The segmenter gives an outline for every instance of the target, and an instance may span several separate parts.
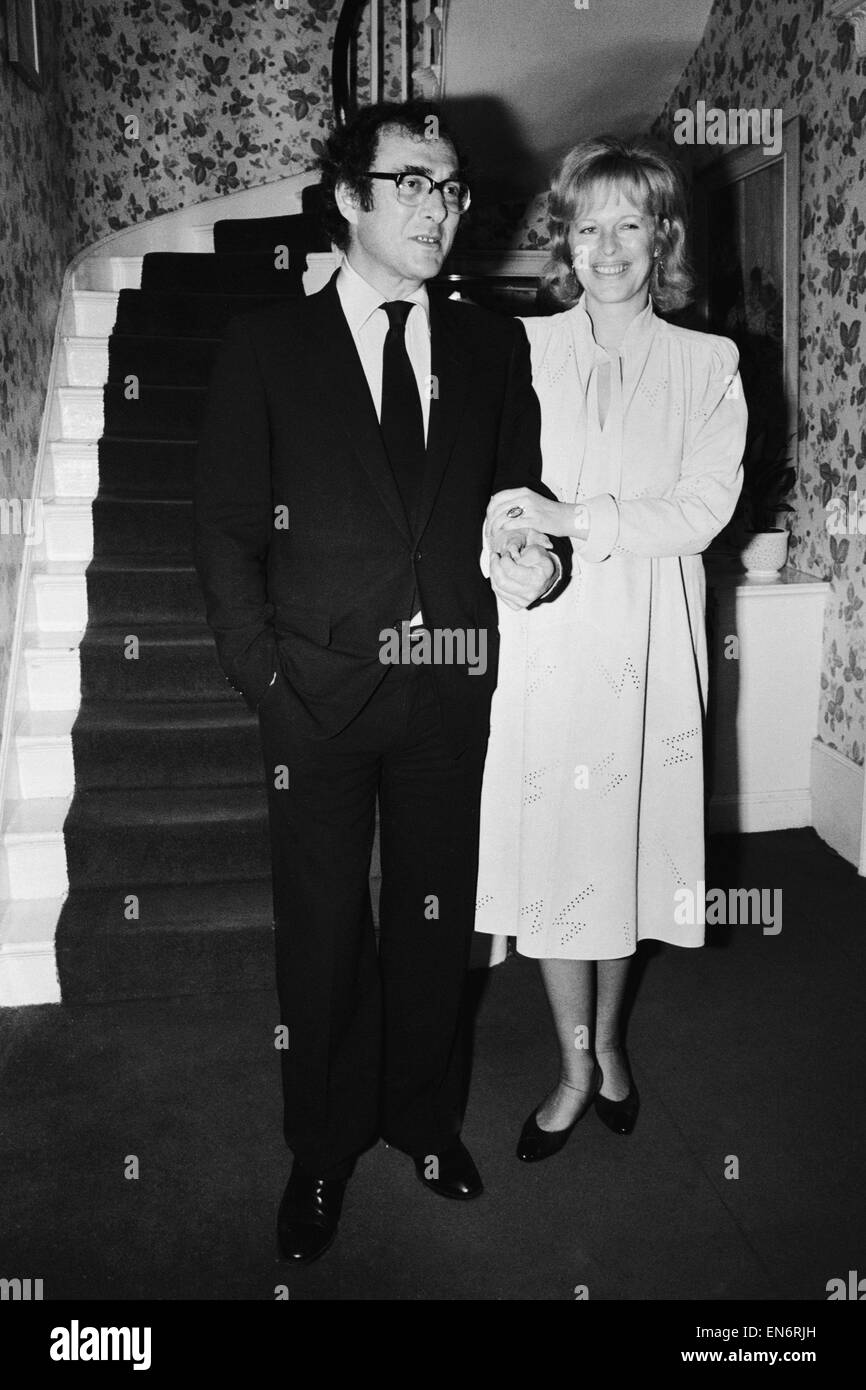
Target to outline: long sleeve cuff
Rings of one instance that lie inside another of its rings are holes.
[[[587,508],[590,520],[589,534],[586,540],[573,539],[574,551],[580,558],[590,563],[598,563],[607,559],[611,554],[618,538],[620,521],[618,505],[613,496],[608,494],[602,494],[585,501],[583,505]]]

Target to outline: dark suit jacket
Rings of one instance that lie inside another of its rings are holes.
[[[483,519],[492,492],[525,484],[540,490],[539,406],[532,388],[528,342],[520,323],[430,292],[431,372],[439,388],[431,403],[425,470],[415,525],[408,524],[386,454],[370,391],[333,280],[313,296],[235,319],[230,324],[213,373],[199,448],[195,492],[195,555],[222,670],[254,710],[279,665],[311,735],[327,737],[341,731],[360,709],[388,669],[380,662],[381,632],[409,618],[416,584],[428,628],[487,630],[487,672],[470,676],[466,664],[433,667],[448,741],[456,752],[486,728],[498,657],[497,602],[479,567]]]

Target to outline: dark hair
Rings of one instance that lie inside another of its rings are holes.
[[[548,202],[548,229],[551,240],[551,255],[542,277],[557,300],[570,307],[580,299],[582,288],[575,272],[569,234],[580,209],[596,189],[621,188],[655,220],[655,247],[658,252],[650,286],[653,303],[663,313],[683,308],[692,298],[695,280],[686,256],[686,195],[681,171],[673,160],[643,140],[601,136],[578,143],[564,158],[553,175]]]
[[[422,139],[440,138],[447,141],[454,147],[458,162],[457,171],[463,175],[465,164],[452,133],[436,104],[420,99],[404,103],[382,102],[362,108],[346,126],[334,130],[326,140],[324,152],[317,162],[321,175],[319,214],[327,234],[338,248],[346,251],[350,242],[350,230],[336,203],[335,192],[338,185],[344,185],[357,199],[362,210],[369,211],[373,206],[372,181],[364,176],[373,166],[382,132],[389,129]]]

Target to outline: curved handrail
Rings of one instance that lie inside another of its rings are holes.
[[[350,51],[358,20],[368,0],[344,0],[337,23],[333,47],[331,80],[333,108],[336,126],[342,127],[354,112],[356,103],[351,88],[348,71]]]

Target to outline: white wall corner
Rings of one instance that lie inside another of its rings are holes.
[[[866,790],[866,775],[862,767],[816,738],[812,744],[811,771],[811,786],[813,825],[819,836],[833,849],[849,862],[855,865],[861,875],[866,875],[866,838],[864,834],[864,794]]]

